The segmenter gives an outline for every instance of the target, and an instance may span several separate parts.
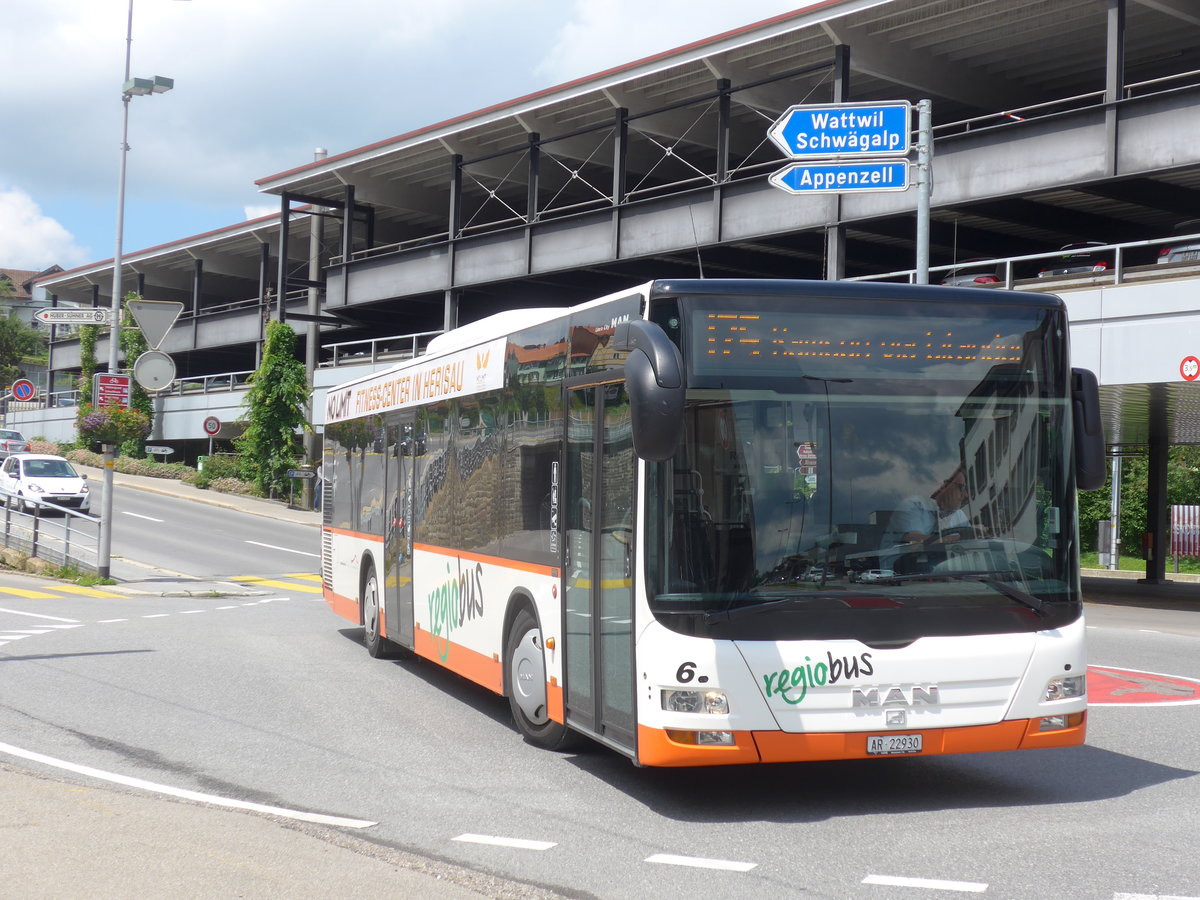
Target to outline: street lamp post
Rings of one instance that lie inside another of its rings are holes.
[[[117,201],[115,248],[114,252],[108,363],[108,373],[115,374],[119,373],[120,331],[122,304],[122,264],[125,192],[128,144],[129,103],[132,97],[163,93],[172,89],[173,79],[155,75],[152,79],[131,77],[131,59],[133,0],[129,0],[128,9],[124,80],[122,91],[123,119]],[[110,577],[110,567],[112,531],[114,444],[104,443],[103,448],[103,493],[97,565],[99,575],[104,578]]]

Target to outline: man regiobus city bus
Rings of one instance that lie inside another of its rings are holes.
[[[324,595],[334,611],[362,626],[372,656],[404,648],[508,697],[518,729],[534,744],[555,749],[580,732],[646,765],[673,766],[836,759],[1068,746],[1085,740],[1085,641],[1078,568],[1076,490],[1104,483],[1104,456],[1095,376],[1070,367],[1064,304],[1045,294],[886,284],[764,280],[661,280],[571,308],[507,312],[434,338],[426,355],[328,391],[325,430]]]

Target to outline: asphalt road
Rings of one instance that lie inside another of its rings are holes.
[[[1200,828],[1199,706],[1093,707],[1088,746],[1066,750],[703,770],[647,770],[597,746],[576,754],[550,754],[520,742],[503,701],[425,662],[369,660],[358,631],[328,611],[308,581],[283,578],[260,595],[235,597],[61,597],[39,600],[6,595],[0,578],[0,635],[33,631],[0,647],[0,738],[5,744],[147,782],[293,811],[361,820],[371,825],[305,825],[330,841],[415,856],[498,880],[482,891],[553,889],[568,897],[844,898],[927,898],[971,894],[1010,898],[1200,898],[1200,859],[1191,847]],[[1200,679],[1200,636],[1179,611],[1097,606],[1088,608],[1092,663]],[[50,765],[20,760],[34,771],[64,774]]]
[[[202,579],[249,573],[264,575],[309,571],[316,572],[319,565],[319,530],[311,525],[293,523],[117,485],[114,495],[114,516],[112,551],[114,576],[121,580],[140,580],[158,575],[182,575]]]

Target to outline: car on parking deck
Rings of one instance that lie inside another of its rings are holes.
[[[1094,241],[1066,244],[1061,249],[1063,256],[1050,262],[1038,272],[1038,277],[1047,277],[1060,275],[1093,273],[1106,271],[1112,268],[1110,249],[1098,250],[1097,248],[1106,247],[1105,243]]]
[[[1002,280],[998,275],[1000,263],[994,259],[978,259],[965,261],[944,274],[939,284],[943,285],[972,287],[998,285]]]
[[[0,429],[0,460],[13,453],[22,452],[26,452],[30,450],[30,444],[18,431],[5,429]]]
[[[86,477],[78,473],[69,461],[62,457],[48,454],[16,453],[9,456],[0,467],[0,494],[6,506],[15,506],[23,511],[33,512],[39,505],[35,500],[88,513],[90,508],[90,491]]]
[[[1200,260],[1200,237],[1193,237],[1175,241],[1162,247],[1159,251],[1157,262],[1163,264]],[[1200,234],[1200,219],[1189,219],[1178,224],[1175,229],[1176,233],[1183,235],[1193,235]]]

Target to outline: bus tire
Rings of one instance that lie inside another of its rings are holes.
[[[549,719],[546,691],[545,662],[540,628],[534,614],[526,607],[522,607],[515,615],[510,626],[505,647],[505,657],[507,692],[514,721],[526,742],[543,749],[558,750],[566,749],[571,742],[572,734],[566,726]]]
[[[363,641],[371,658],[389,658],[394,654],[394,645],[381,635],[381,597],[374,563],[369,563],[362,582],[361,605],[364,633]]]

